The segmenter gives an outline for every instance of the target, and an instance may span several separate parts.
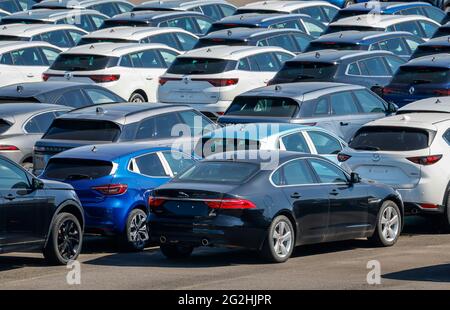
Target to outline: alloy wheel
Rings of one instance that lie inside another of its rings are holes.
[[[280,221],[275,227],[273,231],[273,236],[272,234],[274,253],[275,251],[276,255],[282,258],[286,257],[290,252],[293,245],[292,242],[293,238],[291,228],[289,224],[284,221]]]
[[[141,213],[136,213],[136,214],[132,219],[130,223],[129,230],[129,240],[136,245],[136,247],[140,248],[140,247],[144,246],[145,242],[149,240],[149,235],[146,222],[147,218],[145,214]]]
[[[58,236],[57,241],[58,249],[59,253],[64,259],[69,260],[77,255],[80,247],[81,235],[75,222],[71,219],[67,219],[61,223],[58,229]]]
[[[399,232],[400,226],[399,215],[397,211],[394,207],[390,206],[387,206],[383,212],[382,216],[381,217],[381,225],[382,235],[385,240],[389,242],[390,242],[394,241],[397,237]]]

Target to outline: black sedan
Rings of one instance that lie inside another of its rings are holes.
[[[320,156],[287,152],[240,151],[224,153],[223,159],[207,159],[197,164],[168,183],[154,190],[149,200],[151,211],[149,218],[152,238],[159,240],[163,254],[169,258],[188,257],[196,246],[215,246],[238,247],[258,250],[270,262],[284,262],[290,257],[295,246],[300,245],[366,237],[377,245],[390,246],[395,244],[401,232],[403,221],[403,205],[400,195],[393,189],[384,185],[362,182],[356,173],[348,174],[332,162]]]
[[[53,181],[43,181],[33,176],[16,164],[0,155],[0,253],[38,249],[42,250],[45,257],[51,264],[64,264],[77,258],[81,250],[84,220],[82,208],[76,193],[70,185]]]

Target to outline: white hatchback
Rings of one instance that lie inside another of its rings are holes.
[[[405,203],[405,211],[412,213],[427,213],[442,214],[448,228],[450,224],[450,169],[448,169],[450,160],[450,113],[411,113],[387,117],[371,122],[359,129],[350,142],[348,148],[343,150],[338,156],[339,161],[344,162],[362,177],[392,186],[399,191]]]
[[[249,90],[267,85],[281,67],[284,62],[294,56],[294,54],[281,48],[277,47],[231,46],[224,46],[220,45],[193,50],[177,57],[177,58],[164,75],[159,79],[158,101],[165,103],[179,103],[188,104],[213,119],[225,111],[236,96]]]
[[[43,80],[67,80],[88,83],[95,83],[112,91],[131,102],[155,102],[159,78],[180,53],[176,50],[165,45],[161,44],[117,43],[97,43],[78,46],[61,53],[52,66],[43,75]]]

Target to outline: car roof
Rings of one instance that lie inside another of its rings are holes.
[[[41,82],[19,83],[0,87],[0,97],[18,97],[25,98],[30,97],[37,96],[44,93],[51,92],[55,90],[59,90],[71,88],[80,88],[83,86],[98,87],[98,86],[91,84],[69,81],[49,81],[45,82],[43,81]]]
[[[249,163],[261,165],[261,167],[265,167],[260,164],[268,164],[267,168],[271,167],[273,168],[268,170],[273,170],[283,163],[289,161],[293,159],[302,158],[317,158],[324,159],[324,157],[312,154],[310,154],[295,152],[279,150],[249,150],[245,151],[236,151],[226,152],[209,156],[204,159],[200,163],[204,162],[213,161],[215,162],[220,161],[232,162],[241,163]],[[279,161],[275,164],[269,160],[272,158],[277,158]]]
[[[246,5],[239,7],[239,9],[245,9],[274,10],[282,12],[290,12],[294,10],[307,7],[320,5],[324,6],[328,6],[338,8],[326,1],[277,1],[271,0],[273,1],[261,1],[250,3]]]
[[[172,150],[170,147],[162,146],[155,143],[154,144],[147,142],[129,142],[105,144],[91,145],[74,148],[57,154],[52,158],[63,158],[86,159],[96,160],[113,161],[125,156],[136,156],[145,153]]]
[[[427,46],[442,45],[446,46],[450,45],[450,36],[443,36],[441,37],[433,38],[421,44],[421,46]]]
[[[441,123],[450,121],[450,114],[446,113],[411,113],[407,114],[402,114],[390,116],[373,121],[366,124],[362,127],[380,126],[399,127],[424,128],[422,129],[436,130],[436,127]]]
[[[288,14],[284,13],[276,14],[265,14],[249,13],[242,14],[227,16],[214,23],[219,24],[231,23],[240,24],[252,24],[254,25],[271,21],[286,20],[305,18],[311,19],[311,17],[305,14]]]
[[[122,0],[80,0],[76,1],[70,0],[47,0],[35,4],[31,7],[34,8],[46,7],[59,8],[85,8],[93,5],[102,3],[121,2],[125,2],[129,3],[128,1]]]
[[[402,31],[387,32],[381,31],[355,31],[351,30],[349,31],[345,31],[332,33],[323,35],[313,41],[314,42],[326,42],[330,41],[335,42],[356,42],[375,39],[377,38],[384,39],[389,37],[400,36],[413,36],[411,33]]]
[[[393,55],[392,52],[380,50],[378,51],[372,51],[350,50],[337,50],[329,49],[327,50],[323,50],[304,53],[298,55],[293,58],[286,61],[286,62],[305,61],[322,62],[333,63],[341,61],[347,59],[356,58],[366,56]]]
[[[382,13],[383,12],[389,10],[395,11],[398,10],[412,7],[423,6],[431,6],[431,4],[422,2],[388,2],[374,1],[370,1],[368,2],[358,3],[354,4],[340,10],[346,11],[350,11],[354,10],[356,11],[360,11],[364,10],[371,11],[374,9],[374,3],[378,6]]]
[[[426,55],[428,56],[419,57],[411,60],[407,63],[402,65],[401,67],[408,66],[424,66],[439,67],[450,68],[450,53],[441,53],[443,54]]]
[[[6,24],[0,27],[0,35],[6,35],[24,37],[32,37],[32,36],[51,31],[60,30],[75,30],[80,31],[84,33],[88,33],[86,31],[73,25],[65,24]]]
[[[253,55],[265,52],[270,52],[277,51],[289,53],[293,55],[294,54],[279,47],[273,46],[256,47],[254,46],[231,46],[220,45],[216,46],[213,46],[201,48],[189,51],[177,57],[202,58],[210,58],[223,59],[236,60]]]
[[[280,29],[256,28],[251,28],[239,27],[237,28],[227,29],[215,31],[210,33],[202,38],[216,38],[231,39],[242,40],[249,39],[253,37],[263,36],[267,34],[275,34],[280,33],[278,34],[291,33],[297,33],[310,36],[299,30],[290,28]]]
[[[144,50],[157,49],[161,48],[176,51],[176,50],[164,44],[156,43],[116,43],[103,42],[99,43],[96,43],[77,46],[71,48],[62,54],[78,54],[101,55],[116,57],[119,57],[128,53],[140,51]]]
[[[107,20],[130,20],[145,21],[149,21],[169,18],[183,16],[206,16],[198,12],[194,12],[190,11],[189,12],[181,11],[135,11],[131,12],[128,12],[116,15]]]
[[[450,113],[450,96],[444,96],[442,97],[435,97],[419,100],[408,104],[402,107],[398,110],[399,114],[409,112],[407,111],[425,112],[429,112],[434,111],[439,112]]]
[[[3,53],[23,48],[36,47],[42,47],[42,46],[46,47],[50,47],[58,50],[62,50],[59,47],[55,46],[43,41],[0,41],[0,54]]]
[[[84,38],[120,38],[132,40],[139,40],[146,37],[153,35],[166,33],[181,32],[196,36],[181,28],[169,27],[140,27],[124,26],[120,26],[116,27],[101,29],[94,31],[85,35]]]
[[[66,106],[53,104],[39,103],[2,103],[0,106],[0,118],[5,120],[11,124],[15,124],[17,122],[22,118],[26,118],[37,113],[38,112],[42,112],[56,110],[70,110],[70,108]]]
[[[426,17],[418,15],[376,15],[376,21],[371,19],[366,15],[356,15],[358,16],[353,16],[341,19],[330,24],[330,26],[344,26],[348,25],[363,26],[377,28],[386,28],[392,25],[402,22],[414,20],[425,20],[437,25],[439,25],[438,23]]]
[[[135,7],[138,9],[146,9],[150,10],[154,9],[165,10],[163,9],[184,10],[189,10],[194,7],[201,5],[216,4],[225,4],[232,5],[224,0],[196,0],[192,1],[186,0],[173,0],[161,1],[157,0],[155,1],[148,1],[140,4]]]
[[[87,15],[92,15],[92,14],[105,16],[103,17],[108,18],[107,16],[95,10],[89,9],[81,9],[83,10],[75,9],[63,9],[59,10],[45,9],[32,9],[32,10],[16,12],[7,17],[9,19],[21,19],[28,20],[26,19],[37,20],[41,20],[56,21],[62,18],[76,16],[76,14]]]

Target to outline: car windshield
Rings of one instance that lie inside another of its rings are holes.
[[[299,104],[294,100],[289,98],[275,97],[261,97],[241,96],[237,96],[225,113],[228,116],[232,115],[241,116],[253,116],[276,117],[293,117],[299,108]]]
[[[60,54],[56,59],[50,68],[54,70],[67,71],[88,71],[99,70],[111,67],[116,66],[118,62],[119,57],[112,57],[99,55],[79,54]]]
[[[401,66],[393,78],[392,83],[409,84],[411,83],[416,84],[441,83],[446,83],[450,82],[450,76],[448,68],[435,67],[411,66]]]
[[[0,119],[0,134],[1,134],[7,131],[11,126],[9,123],[2,119]]]
[[[181,57],[176,59],[172,64],[167,71],[167,73],[176,74],[188,75],[201,74],[215,74],[224,72],[232,70],[236,68],[237,62],[232,60],[217,59],[211,58],[199,58]]]
[[[80,180],[85,179],[90,180],[99,178],[110,174],[114,165],[109,161],[66,158],[55,158],[50,160],[43,174],[44,178],[56,179],[66,181]]]
[[[383,151],[410,151],[424,149],[428,147],[429,143],[429,134],[426,130],[413,128],[374,126],[369,126],[361,129],[357,132],[355,136],[349,144],[350,147],[356,150]]]
[[[292,82],[323,81],[327,81],[332,80],[335,73],[337,69],[337,65],[329,63],[317,62],[307,62],[289,61],[284,64],[281,70],[277,73],[273,79],[275,83]]]
[[[43,139],[53,139],[72,140],[95,141],[113,142],[117,140],[121,132],[120,128],[117,124],[108,121],[84,120],[56,119],[43,137]]]
[[[239,184],[243,183],[259,170],[259,165],[251,163],[235,162],[228,162],[222,161],[218,162],[212,161],[204,161],[195,165],[179,176],[175,181],[192,182],[217,183],[232,183]]]
[[[416,50],[413,57],[416,58],[425,56],[430,55],[442,53],[450,53],[450,45],[420,45]]]
[[[346,31],[385,31],[385,29],[381,28],[367,26],[353,25],[331,25],[325,30],[324,34]]]
[[[322,50],[326,49],[347,50],[356,50],[361,49],[361,46],[355,43],[343,42],[336,42],[330,41],[328,42],[311,42],[306,51],[307,52]]]
[[[110,43],[123,43],[134,42],[127,39],[117,38],[81,38],[77,45],[83,45],[97,43],[105,43],[103,42]]]
[[[232,39],[212,38],[201,38],[196,44],[194,48],[200,48],[205,47],[218,45],[237,46],[246,45],[247,43],[243,40]]]

